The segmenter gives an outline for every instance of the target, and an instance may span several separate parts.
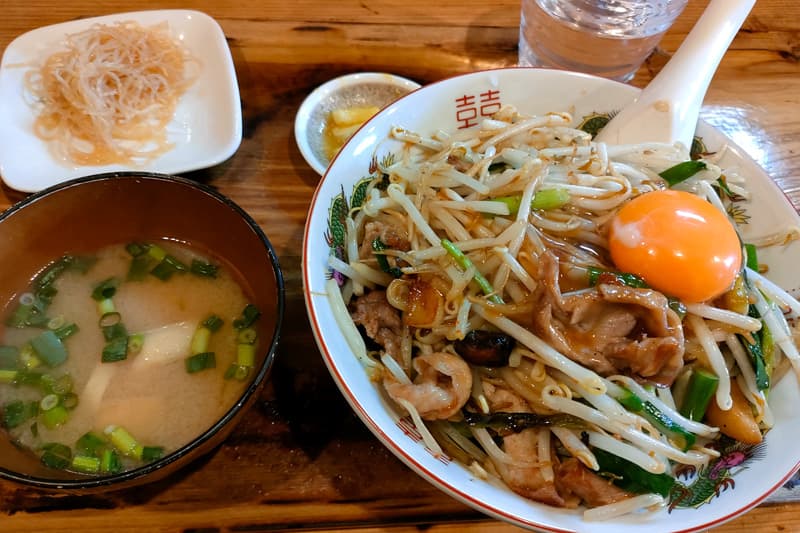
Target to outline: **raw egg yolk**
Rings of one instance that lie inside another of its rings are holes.
[[[720,295],[731,287],[742,265],[742,251],[737,233],[727,216],[705,200],[691,193],[675,190],[661,190],[643,194],[630,201],[621,208],[612,221],[609,236],[609,248],[612,260],[620,271],[633,273],[643,278],[649,286],[669,296],[676,297],[687,303],[703,302]]]

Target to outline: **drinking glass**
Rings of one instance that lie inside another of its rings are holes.
[[[630,81],[639,67],[655,48],[663,36],[687,4],[688,0],[522,0],[519,46],[519,65],[524,66],[542,66],[588,73],[622,81]]]

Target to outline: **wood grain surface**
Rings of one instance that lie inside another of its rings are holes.
[[[0,531],[245,531],[357,529],[362,532],[505,533],[516,529],[488,518],[450,498],[406,468],[369,433],[343,400],[323,364],[312,337],[303,302],[299,255],[307,209],[319,177],[305,164],[293,139],[293,118],[303,98],[318,85],[337,75],[359,71],[387,71],[425,83],[477,69],[516,64],[519,3],[514,1],[442,0],[296,0],[289,2],[262,0],[149,1],[143,0],[4,0],[0,12],[0,50],[19,34],[44,25],[97,15],[155,8],[191,8],[206,12],[221,24],[232,51],[240,87],[244,118],[244,139],[236,155],[215,167],[186,176],[212,185],[245,208],[264,229],[276,249],[286,280],[286,325],[271,383],[228,440],[216,451],[169,478],[142,488],[84,496],[54,495],[0,481]],[[725,132],[769,172],[796,207],[800,207],[800,3],[795,0],[760,0],[734,41],[712,83],[702,117]],[[800,531],[800,503],[766,503],[716,530],[724,533]],[[641,68],[632,83],[643,87],[677,48],[707,2],[693,0],[655,52]],[[0,211],[26,196],[4,186],[0,191]]]

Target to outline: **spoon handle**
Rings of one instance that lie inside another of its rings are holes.
[[[636,101],[627,106],[600,131],[596,140],[612,144],[628,144],[644,142],[680,142],[690,148],[705,93],[718,65],[733,39],[757,0],[712,0],[702,15],[674,55],[661,71],[642,92]]]

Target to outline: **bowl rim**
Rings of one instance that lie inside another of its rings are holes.
[[[268,378],[276,356],[285,310],[285,292],[284,279],[275,250],[264,232],[255,220],[242,208],[232,200],[209,185],[179,176],[147,171],[115,171],[77,178],[56,184],[25,197],[0,214],[0,223],[17,212],[45,197],[82,184],[117,179],[142,179],[177,183],[200,191],[209,195],[238,214],[255,233],[261,243],[267,251],[275,278],[276,292],[275,325],[269,345],[265,347],[266,355],[255,376],[236,402],[211,426],[182,447],[156,461],[112,475],[61,480],[26,475],[0,467],[0,478],[39,489],[70,491],[82,491],[101,488],[110,488],[115,485],[129,486],[183,458],[197,452],[235,418],[256,395]]]

